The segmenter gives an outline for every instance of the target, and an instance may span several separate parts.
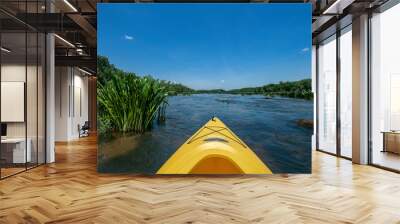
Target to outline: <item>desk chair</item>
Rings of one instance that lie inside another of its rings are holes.
[[[81,128],[79,124],[78,126],[79,138],[83,137],[87,137],[89,134],[90,124],[89,126],[89,121],[85,121],[84,125]]]

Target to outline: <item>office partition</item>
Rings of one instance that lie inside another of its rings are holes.
[[[38,30],[2,11],[0,17],[14,22],[12,29],[4,23],[0,23],[0,45],[1,49],[0,64],[1,113],[0,118],[2,126],[2,135],[0,147],[0,179],[4,178],[37,166],[45,162],[45,83],[45,46],[46,42],[44,33]],[[43,11],[42,6],[44,2],[40,1],[29,2],[25,1],[17,3],[22,16],[28,13],[38,13]],[[0,6],[2,6],[10,3],[1,2]]]

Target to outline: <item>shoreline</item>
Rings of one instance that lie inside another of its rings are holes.
[[[261,94],[244,94],[226,93],[188,93],[186,94],[187,93],[183,94],[168,95],[168,97],[180,96],[184,96],[201,95],[226,95],[239,96],[243,97],[244,96],[258,96],[265,97],[266,100],[282,99],[283,100],[298,100],[309,101],[313,101],[313,97],[312,99],[298,98],[292,97],[278,96],[269,96]],[[267,97],[269,98],[266,98]]]

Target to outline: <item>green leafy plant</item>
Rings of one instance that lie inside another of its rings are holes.
[[[146,77],[139,77],[130,73],[122,75],[110,76],[108,81],[103,84],[99,82],[98,85],[98,102],[101,109],[99,115],[101,123],[107,125],[106,129],[121,132],[131,132],[142,133],[151,128],[154,120],[157,115],[161,105],[164,105],[167,101],[167,90],[163,84],[160,81],[148,76]],[[164,107],[162,111],[166,111]]]

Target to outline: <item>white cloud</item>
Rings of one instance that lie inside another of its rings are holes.
[[[309,48],[304,48],[300,51],[304,52],[308,52],[309,50]]]
[[[127,40],[133,40],[134,39],[133,36],[132,36],[125,34],[124,38]]]

